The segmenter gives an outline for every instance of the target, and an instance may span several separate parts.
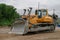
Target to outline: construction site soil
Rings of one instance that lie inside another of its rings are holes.
[[[4,27],[0,28],[0,40],[60,40],[60,28],[57,27],[55,31],[55,32],[52,33],[44,31],[36,32],[30,32],[25,35],[19,35],[13,34],[9,34],[7,33],[11,30],[9,29],[11,28]]]

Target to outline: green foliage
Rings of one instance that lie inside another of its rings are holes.
[[[4,25],[2,26],[7,25],[11,25],[16,18],[19,18],[19,14],[16,12],[16,8],[12,7],[14,6],[4,4],[0,4],[0,25]]]

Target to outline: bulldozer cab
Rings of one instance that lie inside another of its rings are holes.
[[[47,15],[47,10],[45,9],[40,9],[35,11],[35,15],[38,15],[38,18],[40,18]]]

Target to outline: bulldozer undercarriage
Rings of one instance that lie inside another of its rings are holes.
[[[34,26],[33,24],[31,28],[29,28],[28,23],[28,21],[21,19],[16,21],[14,22],[16,23],[13,23],[11,30],[9,33],[16,34],[25,34],[29,32],[39,31],[46,30],[50,31],[51,32],[55,30],[55,26],[53,25],[41,27],[41,26],[36,25]]]

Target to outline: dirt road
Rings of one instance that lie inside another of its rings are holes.
[[[4,33],[6,34],[0,33],[0,40],[60,40],[60,28],[56,28],[55,32],[53,33],[44,32],[34,33],[29,33],[23,36],[19,35],[11,34]]]

